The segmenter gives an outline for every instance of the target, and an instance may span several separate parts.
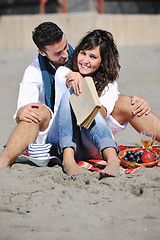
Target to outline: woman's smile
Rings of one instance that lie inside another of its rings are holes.
[[[101,63],[101,58],[99,46],[98,46],[93,49],[88,50],[84,50],[80,51],[77,58],[77,62],[79,71],[82,75],[89,75],[91,76],[99,67]]]

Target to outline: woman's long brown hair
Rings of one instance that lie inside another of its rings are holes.
[[[112,35],[111,33],[104,30],[103,30],[98,29],[91,32],[90,32],[83,38],[75,49],[69,66],[71,70],[78,72],[77,59],[77,57],[80,51],[93,49],[98,46],[100,46],[101,62],[100,66],[96,72],[92,75],[99,97],[106,86],[107,86],[109,82],[113,82],[115,80],[119,77],[118,73],[120,69],[119,58],[119,54]]]

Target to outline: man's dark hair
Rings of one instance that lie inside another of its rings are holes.
[[[32,33],[32,38],[34,42],[40,51],[45,51],[45,46],[50,45],[51,45],[58,42],[62,39],[63,33],[61,29],[54,23],[50,22],[44,22],[40,24],[40,25],[36,27]]]

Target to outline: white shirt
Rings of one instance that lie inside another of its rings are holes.
[[[118,94],[119,94],[118,90],[118,86],[116,81],[112,81],[114,82],[108,84],[103,91],[99,99],[100,99],[100,103],[107,109],[107,118],[112,113],[115,103],[118,99]],[[61,88],[63,88],[63,85],[65,81],[65,75],[71,70],[63,66],[62,66],[58,68],[55,75],[55,81],[58,82],[58,86]],[[61,100],[63,93],[60,97]],[[55,106],[55,107],[57,111],[57,106]],[[58,100],[57,103],[59,103]],[[59,93],[58,94],[59,96]]]
[[[13,117],[15,121],[18,109],[30,103],[37,103],[39,102],[45,105],[46,105],[45,100],[45,93],[43,81],[42,76],[42,74],[39,63],[38,56],[37,57],[26,69],[24,73],[23,78],[20,84],[19,95],[18,97],[17,110]],[[65,78],[56,80],[56,75],[55,77],[55,91],[56,95],[55,98],[54,115],[56,114],[60,101],[61,98],[63,94],[67,89],[65,82]],[[51,64],[54,69],[55,67]]]

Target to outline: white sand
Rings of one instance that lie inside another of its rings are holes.
[[[96,239],[127,240],[137,239],[146,240],[159,240],[160,232],[160,169],[156,168],[139,170],[133,175],[122,174],[117,178],[106,178],[99,181],[98,173],[94,173],[90,176],[81,175],[74,177],[70,177],[63,173],[59,166],[52,167],[40,168],[33,166],[21,164],[14,164],[11,169],[4,169],[0,171],[0,240],[28,240],[32,239],[37,240],[49,240],[53,239],[58,240],[65,239],[70,240],[75,239],[79,240],[83,239],[92,240]],[[146,99],[150,104],[153,112],[160,116],[159,98],[160,82],[159,78],[160,72],[159,64],[160,62],[160,46],[150,46],[146,47],[129,47],[119,48],[120,52],[120,60],[122,67],[119,80],[118,80],[120,92],[129,95],[140,95]],[[0,146],[1,151],[15,125],[12,119],[16,106],[18,91],[18,85],[21,80],[25,67],[29,64],[36,55],[36,51],[26,51],[6,51],[0,52],[0,63],[1,81],[0,94],[1,98],[0,105],[1,112],[0,119],[1,133]],[[116,136],[116,141],[120,144],[132,145],[136,144],[140,144],[139,136],[129,125],[124,132]]]

